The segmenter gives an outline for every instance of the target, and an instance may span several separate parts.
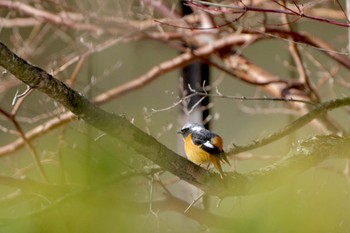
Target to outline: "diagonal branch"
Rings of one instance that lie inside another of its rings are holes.
[[[143,75],[137,78],[127,82],[96,97],[94,101],[97,103],[101,104],[110,98],[115,98],[120,96],[130,91],[143,87],[144,85],[153,81],[161,75],[169,72],[177,68],[183,67],[196,60],[207,57],[211,55],[217,50],[234,45],[249,43],[256,40],[262,36],[256,35],[243,34],[239,35],[233,34],[222,39],[216,41],[212,44],[205,46],[199,48],[192,52],[183,53],[169,60],[163,62],[156,66],[152,68]]]
[[[206,180],[210,177],[210,173],[200,167],[195,165],[184,158],[178,155],[159,142],[153,137],[140,130],[123,117],[105,111],[93,104],[87,99],[72,89],[67,86],[62,82],[54,78],[43,70],[37,67],[31,65],[8,49],[4,44],[0,43],[0,64],[17,78],[31,87],[44,93],[58,102],[73,113],[79,118],[84,120],[89,124],[124,142],[140,154],[146,157],[170,172],[199,187],[205,189],[206,184]],[[220,179],[218,175],[216,178]]]
[[[233,148],[228,152],[228,156],[229,155],[240,153],[258,148],[271,143],[280,139],[301,128],[316,118],[324,116],[325,113],[334,109],[350,105],[350,98],[337,99],[320,104],[316,105],[314,109],[308,113],[297,119],[282,129],[275,132],[264,138],[260,140],[255,140],[251,143],[247,145],[241,147],[241,146]]]

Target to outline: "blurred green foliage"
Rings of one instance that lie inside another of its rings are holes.
[[[232,223],[215,228],[184,217],[181,213],[168,210],[165,205],[161,210],[151,206],[150,197],[154,203],[166,198],[164,189],[147,174],[138,176],[132,175],[120,178],[123,173],[129,170],[132,163],[132,169],[143,168],[152,164],[141,157],[114,139],[105,136],[101,137],[91,145],[87,146],[95,136],[99,135],[99,131],[91,130],[89,134],[82,134],[75,130],[68,130],[65,136],[67,143],[71,138],[75,138],[74,145],[66,143],[63,150],[63,154],[66,182],[74,186],[75,190],[57,199],[34,193],[27,193],[7,206],[1,201],[0,216],[0,232],[23,232],[27,233],[42,232],[175,232],[288,232],[346,232],[350,227],[349,184],[347,178],[333,169],[342,169],[343,160],[328,161],[304,173],[291,182],[269,192],[255,195],[229,198],[222,200],[221,205],[217,207],[217,199],[212,196],[210,210],[217,215],[232,219]],[[57,161],[46,168],[57,184],[62,184],[59,166]],[[180,190],[182,185],[178,182],[172,182],[165,186],[170,190]],[[171,175],[165,174],[159,176],[165,183],[175,178]],[[12,189],[6,190],[2,188],[2,193],[13,193]],[[49,139],[45,145],[49,148]],[[202,207],[199,202],[195,207]],[[266,162],[262,161],[261,166]]]

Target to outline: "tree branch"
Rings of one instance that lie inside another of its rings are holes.
[[[316,107],[308,113],[297,119],[282,129],[275,132],[264,138],[260,140],[255,140],[251,143],[245,146],[240,147],[240,146],[233,148],[226,153],[229,155],[235,154],[255,149],[271,143],[301,128],[315,119],[322,116],[329,111],[337,108],[346,106],[350,104],[350,99],[348,96],[347,98],[339,99],[334,100],[319,104],[315,105]]]
[[[334,135],[320,135],[322,136],[317,136],[304,140],[298,141],[291,149],[287,157],[275,163],[243,175],[235,174],[228,179],[227,188],[220,194],[223,196],[236,196],[266,192],[273,190],[287,183],[301,173],[315,166],[326,159],[343,158],[350,158],[350,149],[349,145],[350,141],[350,137],[342,137]],[[211,187],[215,189],[219,187]]]
[[[53,24],[62,25],[68,27],[68,28],[88,30],[88,31],[92,31],[98,34],[102,34],[104,30],[94,25],[77,22],[80,21],[84,21],[84,16],[78,14],[76,18],[80,19],[75,22],[73,15],[68,12],[63,12],[60,14],[56,14],[37,8],[31,6],[21,2],[4,0],[0,0],[0,8],[6,8],[10,10],[14,10],[34,17],[34,19],[39,19],[39,23],[43,19]],[[33,21],[33,19],[28,21],[28,22]]]
[[[39,194],[47,196],[56,198],[61,196],[67,193],[68,192],[73,190],[73,188],[68,186],[62,186],[43,183],[28,179],[19,179],[6,176],[2,175],[0,175],[0,185],[17,188],[24,192],[24,193],[33,194]]]

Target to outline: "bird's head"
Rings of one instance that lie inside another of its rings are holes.
[[[181,136],[185,137],[191,133],[195,132],[199,132],[206,129],[205,128],[203,125],[202,125],[198,123],[186,123],[182,128],[181,130],[176,133],[183,135]]]

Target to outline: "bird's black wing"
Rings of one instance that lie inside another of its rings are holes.
[[[194,144],[199,146],[204,150],[210,154],[215,155],[223,153],[220,150],[220,149],[211,143],[211,137],[214,135],[207,133],[209,134],[206,134],[192,133],[192,140]]]

